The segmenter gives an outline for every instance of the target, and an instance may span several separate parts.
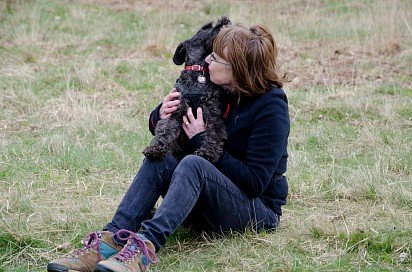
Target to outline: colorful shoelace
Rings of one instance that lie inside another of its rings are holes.
[[[143,265],[147,266],[151,263],[155,264],[159,261],[156,255],[152,250],[148,248],[146,244],[136,233],[123,229],[117,232],[116,234],[119,239],[127,242],[126,246],[114,257],[121,262],[125,262],[133,258],[136,254],[143,253],[142,260]]]

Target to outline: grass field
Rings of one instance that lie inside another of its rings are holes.
[[[181,68],[172,63],[171,58],[178,43],[189,37],[204,23],[228,14],[232,21],[247,25],[262,23],[270,28],[278,43],[280,68],[287,73],[291,81],[284,87],[289,97],[292,128],[289,145],[290,154],[288,175],[290,192],[280,229],[275,233],[232,234],[225,237],[192,237],[180,230],[159,254],[159,271],[412,271],[412,2],[407,0],[344,0],[238,1],[232,0],[180,1],[64,0],[2,1],[0,6],[0,271],[44,271],[48,261],[77,248],[82,237],[90,231],[99,229],[110,219],[143,159],[141,151],[152,139],[147,127],[147,116],[171,88]]]

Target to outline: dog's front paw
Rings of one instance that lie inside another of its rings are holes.
[[[161,146],[149,146],[144,149],[142,153],[144,154],[146,158],[153,160],[158,160],[163,159],[167,152],[166,148]]]

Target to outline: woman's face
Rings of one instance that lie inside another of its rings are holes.
[[[231,89],[233,80],[232,75],[232,69],[230,63],[229,63],[221,57],[216,54],[217,53],[212,52],[211,54],[207,56],[205,60],[208,65],[210,76],[211,81],[216,84],[228,89]]]

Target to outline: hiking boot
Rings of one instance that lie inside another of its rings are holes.
[[[97,271],[102,272],[139,272],[148,271],[150,263],[155,264],[158,262],[157,256],[155,254],[155,248],[152,242],[151,242],[146,238],[143,235],[134,233],[127,230],[119,230],[117,233],[118,238],[127,242],[123,249],[118,253],[114,255],[107,260],[99,262],[97,267]],[[127,237],[121,237],[127,235]]]
[[[103,231],[101,232],[95,232],[91,233],[84,237],[83,242],[83,248],[77,250],[73,253],[69,257],[55,260],[51,262],[47,265],[47,272],[58,272],[79,271],[86,272],[95,271],[98,263],[103,260],[107,259],[121,250],[122,246],[117,245],[112,238],[113,233],[108,231]]]

